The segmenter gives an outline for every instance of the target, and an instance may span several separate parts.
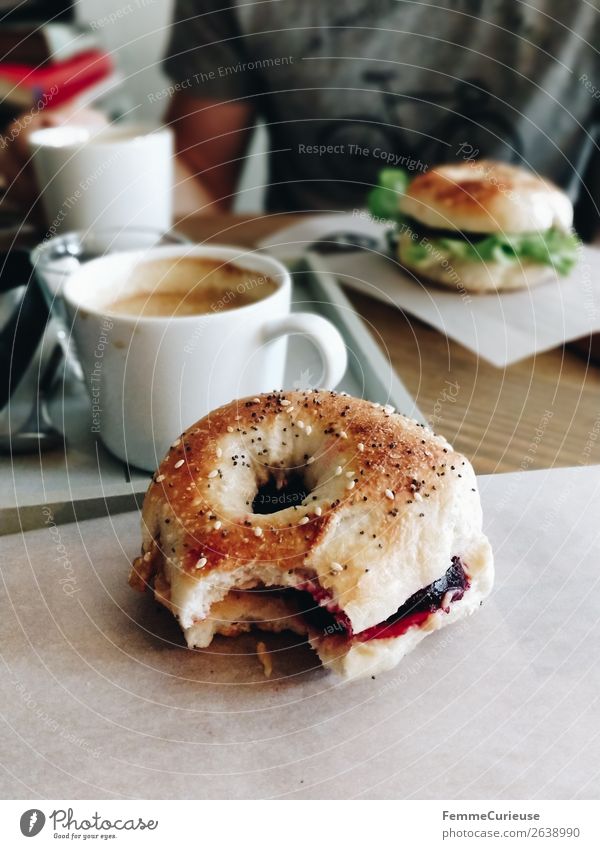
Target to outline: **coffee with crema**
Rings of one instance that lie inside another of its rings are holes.
[[[221,262],[203,258],[184,257],[172,259],[157,259],[137,264],[120,287],[119,295],[104,305],[107,312],[140,317],[181,317],[230,311],[256,303],[274,293],[279,288],[273,279],[263,274],[244,269],[232,262]]]

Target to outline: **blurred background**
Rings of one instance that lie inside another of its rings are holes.
[[[114,91],[102,99],[102,105],[114,114],[127,114],[139,120],[160,123],[167,105],[166,101],[154,101],[148,97],[148,92],[160,91],[169,82],[160,65],[169,36],[169,28],[173,13],[174,0],[75,0],[26,0],[17,4],[12,0],[0,0],[1,25],[25,23],[30,20],[46,20],[79,25],[85,28],[101,48],[111,55],[122,80]],[[250,148],[247,163],[240,178],[239,193],[233,208],[238,212],[257,212],[263,207],[264,185],[267,178],[267,135],[263,124],[258,122]],[[8,60],[5,49],[0,52]]]
[[[150,102],[147,96],[148,91],[158,91],[169,82],[161,68],[161,61],[168,38],[173,9],[174,0],[143,0],[143,14],[122,15],[116,24],[108,23],[102,26],[102,19],[116,14],[126,6],[122,0],[78,0],[73,13],[74,20],[92,27],[103,47],[114,54],[124,76],[123,89],[123,100],[130,103],[130,108],[134,108],[141,119],[159,122],[167,104]],[[235,212],[258,211],[263,207],[264,187],[267,177],[267,135],[263,123],[258,123],[248,155],[247,163],[240,178],[239,194],[234,206]]]

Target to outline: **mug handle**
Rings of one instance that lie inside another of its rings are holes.
[[[263,334],[263,341],[267,343],[291,334],[301,334],[307,337],[315,346],[319,352],[323,365],[323,373],[320,383],[323,388],[332,389],[340,382],[345,373],[347,366],[347,353],[344,341],[340,333],[330,321],[314,313],[293,313],[282,318],[269,321],[264,325]]]

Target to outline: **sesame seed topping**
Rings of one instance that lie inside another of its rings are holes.
[[[184,459],[180,459],[175,463],[174,468],[177,469],[181,467],[184,463]]]
[[[338,466],[335,471],[335,475],[338,476],[342,475],[343,471],[343,468],[340,466]]]
[[[307,465],[310,464],[312,464],[315,460],[314,456],[310,456],[307,461]]]
[[[218,476],[219,472],[217,469],[213,469],[215,470],[210,471],[207,476],[209,478],[214,478]]]
[[[222,456],[222,450],[219,446],[218,448],[217,446],[216,453],[217,458],[221,458]]]
[[[364,444],[361,442],[357,444],[357,448],[359,452],[363,452],[365,448]]]
[[[303,421],[299,420],[296,422],[297,426],[301,429],[304,429],[305,426]]]
[[[172,448],[176,448],[181,442],[181,441],[180,437],[173,442],[171,446]]]
[[[254,403],[260,403],[260,399],[259,397],[255,397],[252,399]]]
[[[385,493],[386,498],[391,499],[389,500],[394,500],[395,496],[393,491],[391,489],[387,489],[386,488]]]
[[[305,516],[299,520],[299,525],[304,525],[310,522],[309,517]]]
[[[415,492],[414,495],[414,500],[420,502],[424,501],[423,500],[423,497],[420,492]]]
[[[347,472],[346,473],[346,477],[351,479],[352,478],[354,477],[354,471],[349,471]]]
[[[344,439],[348,439],[347,434],[343,429],[339,434],[340,438]]]
[[[384,412],[390,415],[395,412],[395,407],[387,403],[384,407]]]
[[[322,514],[322,508],[319,506],[317,506],[314,511],[316,516],[321,516]]]
[[[201,557],[197,562],[196,567],[199,568],[203,568],[207,563],[208,562],[206,557]]]
[[[339,562],[333,561],[330,566],[332,572],[337,573],[342,572],[343,570],[343,566]]]
[[[380,404],[376,402],[372,402],[371,405],[372,407],[376,409],[380,407],[381,406]]]
[[[227,426],[227,432],[232,433],[233,433],[234,430],[232,426]]]
[[[261,537],[263,534],[263,529],[260,527],[255,527],[253,531],[254,535],[257,537]]]
[[[306,435],[310,435],[312,432],[312,426],[310,425],[306,425],[305,430]]]
[[[219,520],[217,520],[214,524],[214,526],[215,530],[219,530],[222,526],[222,522]]]
[[[346,489],[351,490],[355,487],[355,481],[353,480],[349,480],[346,485]]]
[[[158,483],[162,482],[165,478],[165,475],[163,474],[159,474],[161,475],[157,476],[156,481]]]
[[[279,403],[283,406],[289,406],[291,405],[291,401],[287,399],[282,399]]]

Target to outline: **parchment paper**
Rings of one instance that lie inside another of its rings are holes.
[[[599,467],[489,476],[480,480],[487,528],[497,555],[497,584],[494,594],[476,615],[427,639],[392,672],[346,685],[317,667],[308,648],[292,648],[293,638],[262,637],[275,652],[273,679],[266,680],[255,654],[256,636],[214,642],[211,652],[188,652],[170,615],[126,585],[128,562],[139,546],[138,515],[130,514],[58,527],[53,526],[1,539],[3,585],[0,624],[3,666],[1,708],[3,718],[1,791],[2,797],[101,798],[119,797],[170,798],[306,797],[315,798],[597,798],[599,787],[598,693],[600,500]]]
[[[528,290],[496,294],[476,295],[423,283],[402,271],[398,264],[382,252],[363,250],[345,254],[312,255],[313,265],[334,273],[342,283],[403,310],[427,323],[497,367],[503,367],[600,330],[600,249],[586,246],[581,249],[578,264],[568,277],[560,277],[549,270],[550,280]],[[382,245],[384,228],[361,215],[346,214],[316,217],[273,234],[262,245],[271,252],[289,258],[290,253],[306,250],[314,240],[340,231],[361,233],[379,238]]]

